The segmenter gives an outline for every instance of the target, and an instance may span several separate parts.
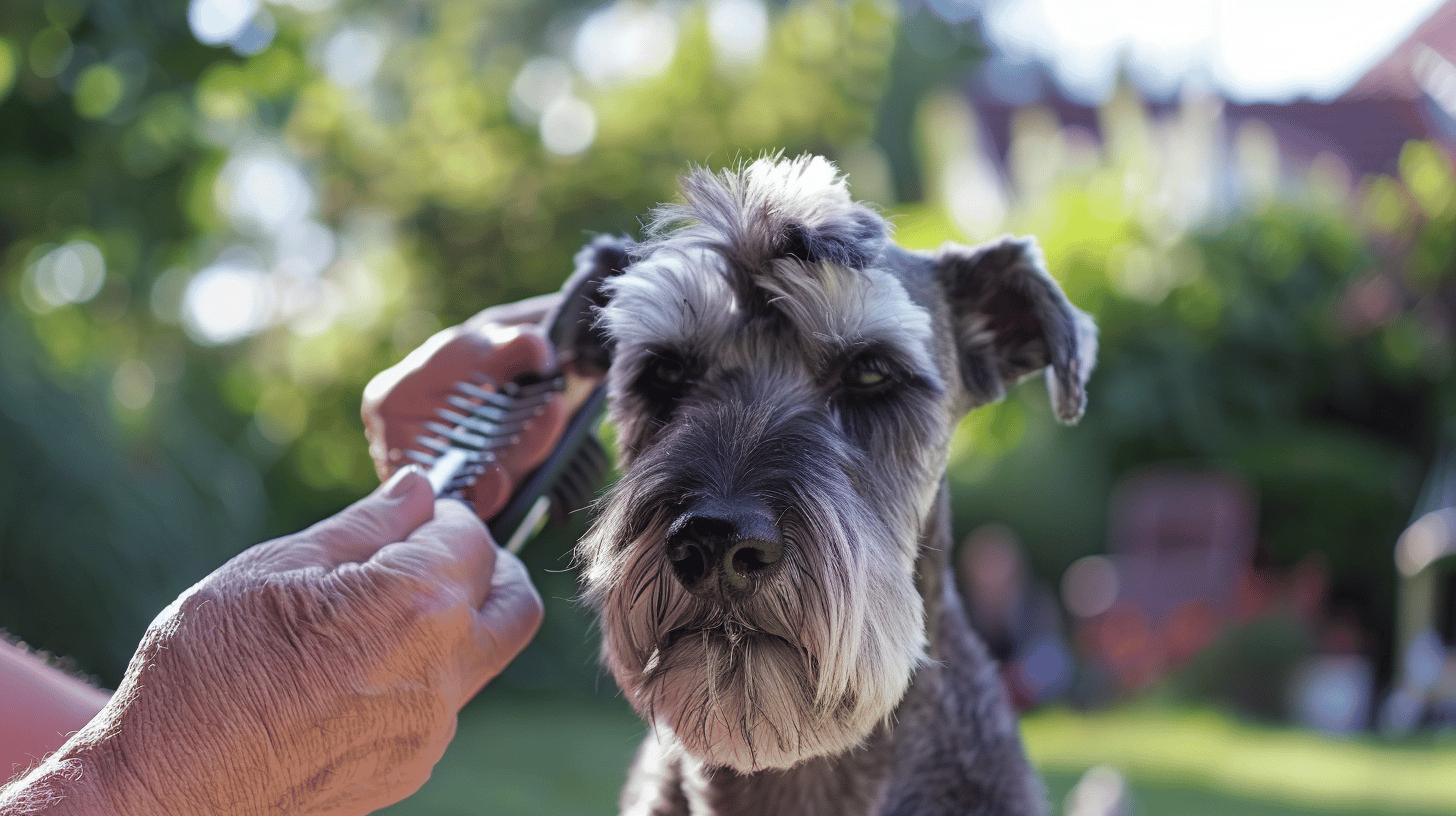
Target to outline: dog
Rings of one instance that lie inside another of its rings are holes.
[[[775,156],[724,171],[692,170],[681,180],[681,201],[655,210],[641,242],[599,237],[578,255],[578,265],[603,271],[595,326],[614,356],[607,375],[608,413],[616,428],[621,477],[599,501],[592,526],[577,547],[585,599],[600,620],[604,665],[649,728],[619,803],[625,814],[896,814],[1045,814],[1045,790],[1027,761],[995,664],[970,627],[947,563],[952,544],[945,472],[950,435],[965,412],[1003,397],[1012,384],[1043,370],[1055,416],[1068,424],[1080,419],[1095,355],[1096,328],[1050,278],[1034,241],[1009,238],[974,247],[949,244],[930,254],[893,244],[886,219],[850,196],[845,177],[825,158]]]

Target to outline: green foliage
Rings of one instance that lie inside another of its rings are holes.
[[[1007,520],[1026,538],[1038,570],[1053,579],[1073,557],[1105,548],[1107,500],[1116,479],[1147,464],[1174,461],[1242,474],[1259,492],[1262,550],[1279,563],[1321,551],[1347,592],[1378,620],[1389,606],[1389,544],[1408,515],[1421,475],[1456,409],[1450,336],[1434,329],[1451,299],[1456,218],[1450,161],[1432,146],[1409,145],[1396,178],[1368,179],[1349,192],[1316,175],[1277,202],[1253,196],[1236,211],[1200,204],[1193,182],[1223,168],[1185,167],[1127,91],[1103,110],[1104,148],[1088,149],[1035,109],[1016,118],[1005,202],[964,182],[976,131],[954,95],[923,105],[926,92],[957,83],[980,52],[975,26],[945,32],[922,13],[901,25],[891,5],[871,0],[772,4],[758,56],[735,61],[715,37],[709,3],[612,5],[618,13],[666,15],[673,46],[651,70],[598,78],[572,61],[572,32],[601,6],[572,2],[267,3],[271,41],[202,46],[187,27],[187,4],[49,0],[0,6],[0,438],[10,491],[0,503],[0,624],[113,680],[146,618],[179,588],[240,546],[311,523],[373,485],[356,411],[362,383],[439,328],[487,305],[555,288],[587,233],[632,230],[688,163],[726,164],[768,150],[828,152],[850,170],[860,193],[889,207],[901,242],[921,247],[1008,230],[1038,235],[1057,278],[1102,327],[1102,350],[1086,422],[1073,432],[1055,427],[1037,387],[973,414],[956,435],[951,477],[958,525]],[[593,673],[581,611],[554,602],[544,650],[508,682],[578,685]],[[562,534],[529,555],[551,598],[569,596]],[[1192,123],[1214,120],[1195,108],[1183,118],[1179,139],[1201,145]],[[563,120],[575,142],[546,139]],[[565,108],[542,107],[546,85]],[[892,190],[927,201],[891,201]]]
[[[0,314],[0,449],[5,450],[0,475],[0,622],[11,632],[75,660],[78,667],[114,682],[150,620],[188,585],[260,535],[265,512],[264,495],[257,471],[192,414],[169,408],[157,432],[127,445],[108,421],[108,408],[89,383],[60,382],[43,367],[43,356],[10,314]]]
[[[953,452],[958,525],[1000,520],[1021,531],[1042,574],[1056,577],[1073,558],[1105,549],[1106,509],[1116,478],[1163,462],[1233,473],[1250,483],[1259,499],[1260,556],[1279,568],[1316,553],[1332,568],[1339,602],[1353,604],[1378,632],[1389,622],[1393,585],[1391,551],[1442,440],[1450,440],[1456,395],[1451,336],[1456,273],[1449,237],[1456,233],[1456,208],[1442,191],[1451,174],[1450,159],[1427,145],[1411,144],[1401,156],[1402,177],[1367,179],[1348,194],[1356,205],[1319,200],[1315,180],[1282,200],[1255,202],[1243,210],[1185,225],[1168,214],[1179,207],[1150,208],[1144,196],[1168,196],[1167,191],[1140,189],[1168,170],[1155,152],[1118,153],[1112,138],[1107,152],[1094,160],[1051,169],[1035,197],[1017,201],[1005,221],[1013,231],[1036,235],[1072,300],[1095,316],[1102,334],[1087,416],[1073,432],[1054,427],[1040,387],[1027,387],[1003,404],[973,414],[960,429]],[[909,210],[900,235],[925,245],[955,225],[934,212]],[[1108,133],[1126,135],[1148,125],[1114,99],[1105,115],[1134,121],[1103,123]],[[1017,140],[1062,138],[1024,125]]]
[[[371,488],[373,481],[356,412],[362,384],[435,330],[486,306],[556,288],[590,232],[634,231],[643,212],[673,194],[674,179],[689,162],[728,163],[769,150],[835,152],[868,138],[895,30],[893,7],[879,2],[801,2],[773,8],[760,55],[752,62],[728,61],[710,36],[707,5],[621,7],[669,15],[677,37],[666,66],[630,81],[590,82],[557,56],[571,52],[570,31],[594,6],[572,2],[279,3],[263,6],[277,33],[264,49],[202,46],[188,29],[188,4],[49,0],[0,7],[0,323],[4,328],[0,445],[14,490],[0,507],[0,624],[114,682],[149,615],[225,556],[262,537],[302,527]],[[544,54],[565,72],[569,93],[591,107],[596,131],[589,150],[563,156],[546,149],[536,118],[511,93],[525,63]],[[593,673],[580,614],[563,608],[561,631],[547,634],[580,670],[564,673],[578,682]],[[246,325],[243,332],[210,336],[187,308],[207,270],[220,268],[211,308],[224,325]],[[368,81],[353,81],[331,59],[356,72],[372,44],[380,57]],[[532,566],[559,567],[565,540],[552,539]],[[554,598],[571,596],[571,577],[545,579]]]
[[[1186,702],[1204,701],[1271,720],[1281,719],[1286,713],[1287,693],[1300,665],[1313,654],[1315,646],[1304,624],[1293,618],[1277,614],[1262,617],[1229,629],[1171,679],[1169,692]]]

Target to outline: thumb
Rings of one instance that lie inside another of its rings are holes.
[[[372,493],[336,514],[305,530],[300,536],[310,541],[320,553],[326,566],[336,566],[343,563],[365,561],[382,547],[405,539],[419,527],[434,517],[435,500],[431,484],[418,467],[410,466],[400,470]]]

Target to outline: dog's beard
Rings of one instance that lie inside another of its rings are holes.
[[[692,596],[676,582],[663,551],[664,519],[652,519],[641,533],[622,539],[632,513],[630,490],[616,492],[583,544],[587,597],[600,613],[606,664],[636,710],[655,728],[668,730],[691,755],[703,762],[744,772],[792,766],[812,757],[841,753],[858,745],[894,712],[924,651],[923,605],[911,573],[915,547],[897,544],[918,531],[894,531],[864,506],[846,482],[838,488],[799,494],[780,519],[787,552],[779,570],[746,601],[726,603]]]

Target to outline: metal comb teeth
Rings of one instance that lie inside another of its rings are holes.
[[[416,437],[417,448],[404,451],[408,458],[427,467],[430,482],[439,496],[460,496],[496,457],[496,451],[515,443],[531,418],[540,414],[551,397],[564,389],[564,378],[558,375],[527,384],[511,382],[493,389],[495,382],[485,375],[477,375],[477,382],[462,381],[455,384],[453,393],[445,398],[449,407],[441,407],[434,412],[438,420],[425,422],[426,433]]]
[[[596,437],[587,437],[568,465],[559,475],[550,492],[552,515],[556,522],[565,522],[569,514],[588,505],[597,489],[610,471],[611,459]]]

